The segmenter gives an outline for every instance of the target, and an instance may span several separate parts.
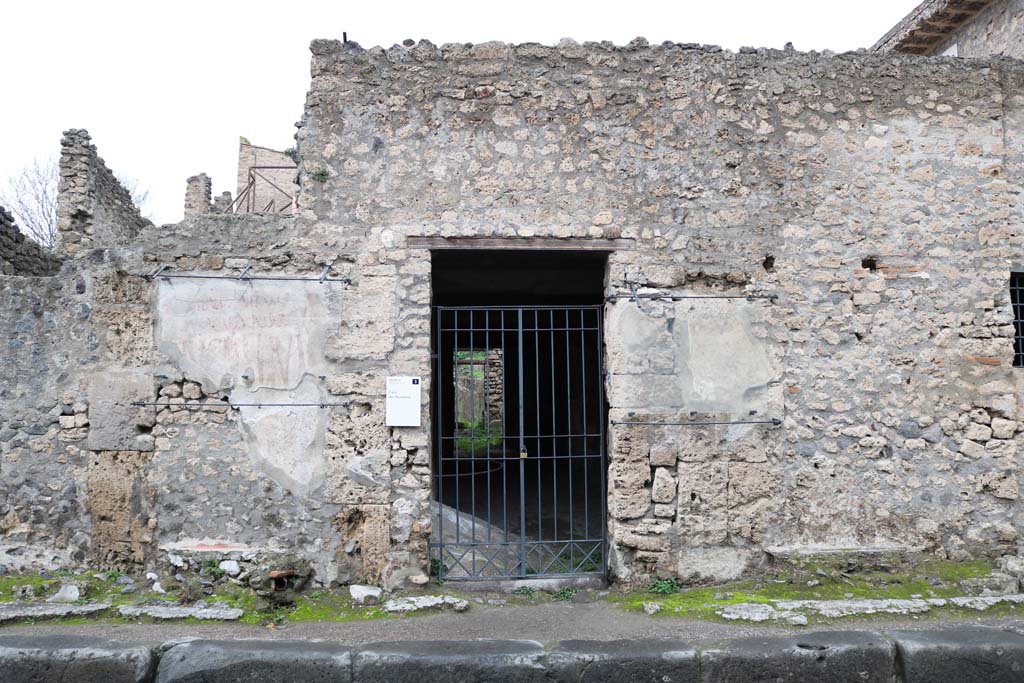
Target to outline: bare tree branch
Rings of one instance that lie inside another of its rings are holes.
[[[35,159],[18,174],[9,179],[6,187],[0,190],[0,201],[14,216],[18,225],[24,234],[44,247],[53,248],[56,238],[57,210],[57,191],[59,176],[58,163],[53,158],[43,161]]]
[[[0,189],[0,204],[6,207],[14,216],[19,227],[24,234],[46,248],[53,249],[57,234],[57,198],[60,175],[59,164],[55,158],[45,160],[35,159],[17,174],[8,179],[6,186]],[[148,204],[150,190],[140,187],[137,179],[118,176],[118,180],[128,190],[134,204],[143,212]]]

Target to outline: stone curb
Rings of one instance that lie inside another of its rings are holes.
[[[290,641],[172,641],[159,648],[99,641],[84,637],[0,637],[0,680],[5,683],[74,681],[84,683],[290,683],[294,681],[354,683],[413,683],[473,681],[595,683],[603,681],[666,683],[749,683],[784,680],[788,683],[1007,683],[1024,681],[1024,635],[1010,630],[969,626],[942,630],[874,632],[840,631],[740,639],[696,646],[673,640],[565,641],[546,647],[535,641],[493,640],[372,643],[353,647],[330,643]]]
[[[159,683],[190,683],[246,681],[251,682],[264,681],[327,682],[351,680],[351,648],[335,644],[286,641],[209,641],[197,640],[172,646],[161,656],[155,679]]]
[[[55,683],[59,682],[92,683],[148,683],[153,680],[157,660],[150,648],[144,646],[109,642],[81,636],[0,636],[0,681],[7,683]]]

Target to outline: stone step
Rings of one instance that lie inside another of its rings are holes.
[[[773,600],[769,603],[742,603],[727,605],[715,610],[717,615],[730,620],[755,622],[774,621],[787,622],[791,624],[807,624],[806,617],[811,614],[828,618],[837,618],[878,614],[889,614],[904,615],[926,613],[935,608],[954,607],[984,611],[999,604],[1024,605],[1024,594],[1015,594],[984,596],[962,596],[947,598],[816,600]]]
[[[47,620],[98,615],[113,608],[111,603],[103,602],[76,604],[22,602],[0,603],[0,623],[6,623],[33,620]],[[234,621],[240,619],[244,613],[242,609],[230,607],[222,603],[199,605],[122,605],[117,608],[117,613],[129,618],[144,617],[160,620],[186,619],[191,618],[205,620]]]

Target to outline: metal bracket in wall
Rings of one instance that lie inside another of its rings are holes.
[[[631,283],[627,283],[630,290],[629,300],[635,302],[638,310],[643,313],[645,312],[641,303],[642,298],[639,293],[637,283],[629,282]]]
[[[148,281],[152,281],[158,278],[166,280],[173,279],[223,279],[248,282],[253,281],[306,281],[310,282],[352,284],[348,278],[336,278],[332,279],[328,277],[334,264],[325,267],[318,277],[252,275],[252,265],[247,265],[238,275],[218,275],[198,274],[185,272],[179,273],[166,273],[172,268],[164,264],[151,273],[142,273],[138,275]]]
[[[763,420],[712,421],[696,422],[672,421],[620,421],[612,420],[611,425],[633,425],[656,426],[699,426],[722,425],[757,424],[770,424],[776,426],[782,425],[782,420],[778,418]]]
[[[142,277],[149,281],[151,281],[158,277],[160,277],[163,272],[170,267],[166,265],[162,265],[152,273],[146,274],[141,274]]]

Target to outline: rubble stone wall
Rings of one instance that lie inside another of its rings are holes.
[[[0,206],[0,275],[18,275],[39,276],[54,275],[60,268],[61,260],[50,251],[25,236],[19,229],[13,217],[4,207]]]
[[[58,252],[76,256],[99,245],[106,247],[125,247],[149,221],[141,216],[130,195],[100,158],[87,132],[78,128],[66,131],[61,141],[60,180],[58,191]]]
[[[392,279],[376,279],[372,269],[357,268],[358,242],[327,222],[268,216],[207,214],[142,234],[140,255],[148,271],[166,263],[176,272],[236,277],[249,265],[253,276],[314,278],[309,282],[170,280],[151,283],[156,334],[154,372],[161,384],[158,400],[173,404],[156,412],[155,449],[147,478],[156,487],[154,543],[180,551],[212,544],[295,552],[313,561],[319,582],[368,582],[395,585],[412,576],[426,578],[426,531],[429,527],[429,451],[424,430],[384,428],[383,407],[387,352],[377,347],[394,334]],[[236,410],[177,408],[174,404],[199,401],[222,406],[224,398],[233,403],[265,403]],[[333,266],[326,283],[317,282],[327,265]],[[415,267],[426,277],[430,263]],[[313,405],[275,407],[279,402]]]
[[[1012,327],[1007,285],[1020,221],[1020,65],[853,54],[833,57],[773,51],[725,52],[679,45],[609,44],[396,46],[386,50],[315,40],[312,84],[300,133],[303,214],[336,224],[360,245],[354,287],[398,293],[398,301],[375,306],[373,346],[355,341],[360,357],[386,359],[393,370],[427,376],[428,283],[408,271],[427,262],[428,252],[408,248],[408,237],[627,238],[636,246],[611,254],[606,293],[773,295],[770,299],[614,303],[607,314],[608,397],[611,421],[735,421],[756,414],[782,425],[612,426],[609,449],[609,523],[615,575],[634,581],[659,572],[695,578],[729,578],[793,549],[889,548],[963,557],[968,550],[996,553],[1016,547],[1019,533],[1017,376],[1012,368]],[[650,335],[626,344],[642,323]]]
[[[301,213],[294,216],[196,214],[175,225],[88,233],[89,220],[64,223],[67,278],[0,278],[0,319],[14,362],[3,364],[0,438],[3,545],[44,562],[150,563],[156,549],[238,548],[289,551],[313,560],[319,581],[425,582],[430,531],[430,251],[410,238],[621,239],[609,257],[605,294],[672,295],[675,299],[616,300],[606,306],[609,526],[613,575],[628,582],[660,574],[719,580],[754,571],[773,554],[828,549],[911,549],[953,558],[1016,550],[1020,536],[1018,370],[1014,370],[1009,272],[1019,266],[1024,170],[1024,67],[1010,60],[962,61],[859,54],[835,56],[645,44],[418,45],[370,50],[332,41],[313,42],[313,78],[301,127]],[[384,393],[388,374],[423,377],[422,428],[384,427]],[[189,280],[140,278],[164,264],[177,274],[319,278],[328,265],[330,282],[234,281],[226,298]],[[269,329],[267,339],[225,353],[213,310],[223,310],[225,329]],[[224,406],[253,396],[320,404],[278,414]],[[193,300],[207,308],[191,329],[180,303]],[[320,312],[283,325],[286,310]],[[115,487],[107,469],[124,473]]]
[[[184,208],[184,215],[189,216],[199,214],[210,213],[212,205],[212,181],[204,172],[187,178]]]

